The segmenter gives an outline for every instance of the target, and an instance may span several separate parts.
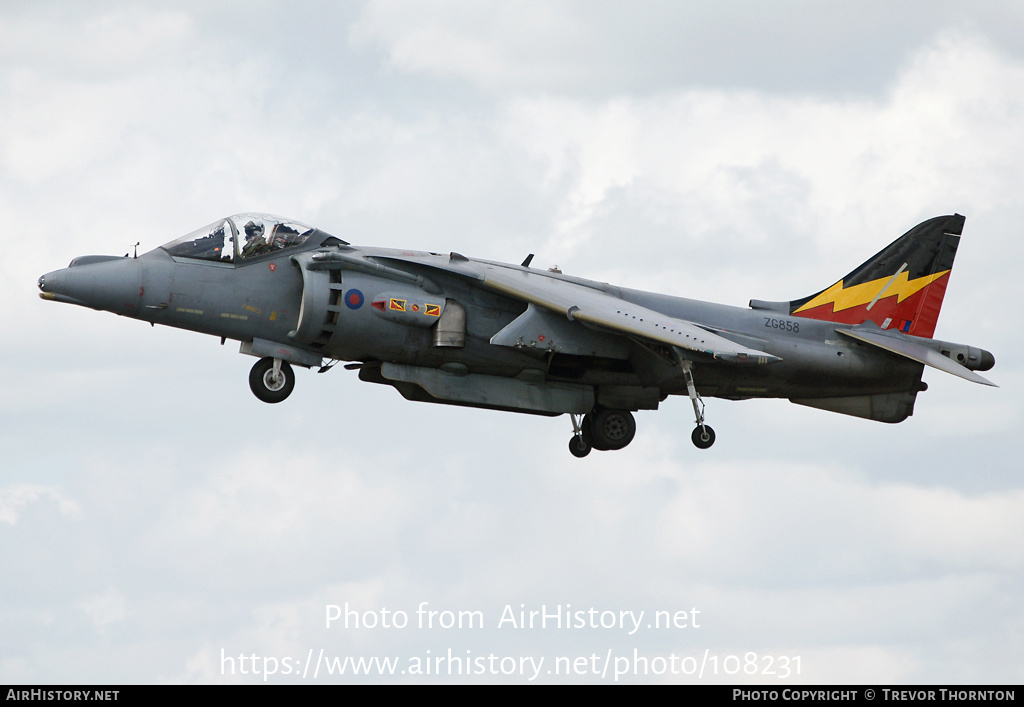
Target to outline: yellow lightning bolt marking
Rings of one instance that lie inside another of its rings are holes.
[[[898,294],[898,304],[949,272],[945,271],[910,280],[908,271],[901,272],[886,288],[892,277],[884,277],[861,284],[843,288],[843,281],[838,282],[818,295],[794,312],[794,314],[830,303],[835,304],[832,310],[836,312],[861,305],[866,305],[882,293],[886,298]]]

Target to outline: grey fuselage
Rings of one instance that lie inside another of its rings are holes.
[[[599,332],[608,345],[587,355],[560,352],[557,347],[497,346],[490,339],[528,309],[525,302],[484,288],[455,274],[430,267],[431,261],[446,262],[452,256],[379,248],[344,248],[346,257],[376,263],[381,258],[406,258],[405,272],[427,278],[434,292],[426,293],[413,282],[375,273],[372,268],[312,272],[303,269],[311,254],[331,249],[329,235],[317,230],[304,246],[230,263],[173,257],[161,247],[137,258],[83,257],[39,280],[44,297],[107,311],[124,316],[243,342],[269,342],[296,353],[281,356],[308,367],[323,359],[451,369],[498,377],[534,376],[533,380],[593,387],[599,394],[604,389],[628,409],[654,408],[667,395],[687,393],[681,370],[663,350],[612,332]],[[701,395],[735,399],[756,397],[820,398],[918,392],[923,365],[840,337],[834,323],[792,316],[786,311],[735,307],[622,288],[531,268],[530,272],[583,285],[679,319],[698,323],[711,332],[782,359],[767,365],[740,366],[693,358],[693,375]],[[465,343],[457,347],[436,345],[432,327],[388,318],[368,306],[376,297],[397,295],[459,304],[465,309]],[[364,299],[357,309],[346,305],[340,295],[355,289]]]

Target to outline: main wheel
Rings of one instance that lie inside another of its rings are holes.
[[[286,399],[291,393],[295,384],[294,372],[287,362],[281,361],[279,372],[275,377],[274,370],[274,359],[266,357],[261,359],[252,367],[249,377],[250,388],[256,397],[265,403],[277,403]]]
[[[574,435],[569,442],[569,449],[573,456],[578,458],[582,458],[588,455],[592,448],[590,444],[585,441],[582,435]]]
[[[581,422],[581,436],[583,440],[587,445],[596,450],[603,451],[605,448],[599,445],[592,432],[593,428],[593,415],[589,413],[585,414]]]
[[[691,436],[691,440],[696,447],[700,449],[706,449],[711,447],[715,440],[715,432],[710,426],[704,425],[698,425],[694,430]]]
[[[593,438],[593,446],[598,449],[613,450],[618,450],[627,446],[635,436],[636,424],[633,415],[627,410],[602,409],[593,414],[590,427],[590,432]]]

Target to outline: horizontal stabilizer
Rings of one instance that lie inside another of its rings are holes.
[[[991,381],[961,365],[937,351],[913,340],[884,333],[880,330],[873,331],[859,329],[836,329],[840,334],[929,366],[976,383],[996,387]]]

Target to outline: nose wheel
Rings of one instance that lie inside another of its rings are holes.
[[[289,364],[281,359],[266,357],[256,362],[250,371],[249,380],[250,387],[255,396],[262,401],[268,403],[277,403],[286,399],[291,393],[294,388],[295,382],[294,372]]]

